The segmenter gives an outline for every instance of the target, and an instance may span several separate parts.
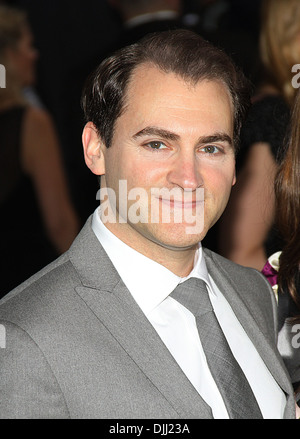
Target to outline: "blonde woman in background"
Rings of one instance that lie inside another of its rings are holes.
[[[25,87],[33,85],[35,78],[35,64],[37,53],[33,46],[31,33],[25,14],[20,10],[0,5],[0,62],[6,69],[6,88],[0,88],[0,242],[1,286],[0,297],[67,249],[78,232],[78,220],[70,201],[57,137],[51,118],[45,110],[35,107],[25,100],[23,91]]]
[[[263,0],[261,13],[260,56],[263,70],[261,83],[257,89],[253,101],[253,105],[242,132],[240,153],[237,158],[237,168],[238,174],[237,183],[232,193],[231,198],[220,225],[220,253],[232,260],[243,265],[254,267],[261,271],[267,258],[281,247],[281,238],[274,226],[275,205],[273,184],[276,172],[290,116],[290,109],[293,103],[296,91],[292,85],[292,66],[300,62],[300,0]]]

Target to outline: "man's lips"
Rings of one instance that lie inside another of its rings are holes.
[[[172,208],[176,208],[187,209],[195,208],[205,201],[203,199],[199,200],[191,200],[187,201],[183,200],[173,200],[167,199],[160,197],[159,200],[162,204],[166,205]]]

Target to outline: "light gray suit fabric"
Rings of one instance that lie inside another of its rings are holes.
[[[3,298],[0,303],[0,324],[4,325],[6,332],[6,347],[0,349],[0,418],[68,418],[171,419],[212,418],[211,409],[202,399],[178,365],[130,294],[93,232],[90,217],[68,252]],[[271,289],[263,276],[254,270],[238,266],[205,249],[204,254],[209,272],[225,296],[277,382],[287,396],[285,418],[294,418],[294,404],[291,384],[276,347],[276,306]]]

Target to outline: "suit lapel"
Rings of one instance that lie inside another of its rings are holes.
[[[290,393],[290,386],[289,379],[283,368],[278,368],[278,362],[282,360],[270,341],[268,334],[264,334],[262,330],[258,325],[253,314],[246,304],[241,295],[238,287],[229,277],[222,266],[216,258],[213,259],[205,253],[205,258],[208,270],[220,290],[224,295],[244,329],[271,373],[279,385],[286,393]]]
[[[163,395],[176,412],[180,418],[212,418],[212,413],[210,408],[200,396],[176,362],[162,341],[153,327],[143,313],[124,284],[93,232],[89,222],[84,228],[70,250],[70,258],[84,285],[76,288],[77,292],[97,317],[145,375]]]

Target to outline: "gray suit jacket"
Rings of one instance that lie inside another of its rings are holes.
[[[6,347],[0,348],[0,418],[166,418],[171,419],[212,418],[211,409],[202,399],[182,371],[132,297],[92,231],[90,217],[68,252],[6,296],[0,301],[0,324],[4,325],[6,333]],[[238,266],[205,249],[205,257],[208,270],[226,297],[275,379],[287,396],[285,418],[294,418],[294,405],[291,385],[285,369],[276,349],[276,305],[267,282],[257,271]]]

